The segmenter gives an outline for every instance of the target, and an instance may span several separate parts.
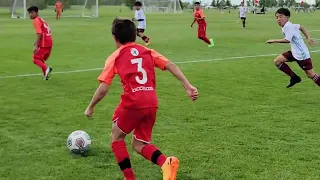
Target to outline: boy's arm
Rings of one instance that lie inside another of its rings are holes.
[[[318,43],[312,39],[311,38],[309,32],[306,30],[307,29],[302,26],[300,26],[299,29],[304,35],[306,38],[309,44],[309,45],[314,46]]]
[[[192,86],[183,73],[180,69],[180,68],[175,65],[175,64],[170,61],[168,61],[165,66],[165,69],[172,73],[180,82],[181,82],[185,89],[187,89],[191,87],[192,87]]]
[[[268,40],[266,43],[270,44],[273,43],[289,43],[291,42],[285,39],[270,39],[272,40]]]
[[[107,95],[108,91],[116,72],[114,65],[114,60],[115,62],[116,55],[112,54],[107,60],[104,68],[98,79],[100,81],[100,85],[99,86],[95,92],[92,99],[84,113],[87,117],[91,117],[93,115],[94,107]]]
[[[107,94],[109,90],[109,85],[104,82],[101,82],[99,86],[94,94],[94,95],[89,105],[88,104],[88,108],[92,108],[93,109]]]
[[[180,68],[166,58],[162,55],[152,50],[151,53],[152,57],[154,58],[155,66],[160,69],[163,70],[168,70],[172,74],[181,82],[185,89],[188,95],[193,101],[197,99],[198,97],[198,92],[196,88],[191,85],[191,84],[180,69]]]
[[[195,17],[193,23],[192,21],[191,27],[193,27],[193,25],[196,21],[196,19]]]

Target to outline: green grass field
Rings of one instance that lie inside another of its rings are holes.
[[[295,63],[289,64],[304,81],[291,89],[285,89],[289,79],[273,65],[273,60],[277,55],[289,49],[289,45],[278,44],[268,45],[264,42],[271,38],[282,38],[281,29],[275,22],[272,13],[265,15],[247,15],[247,29],[242,28],[236,12],[222,14],[215,11],[205,11],[208,23],[207,35],[215,39],[216,47],[210,48],[197,38],[197,27],[191,28],[192,16],[191,12],[176,15],[168,14],[148,14],[146,34],[152,37],[152,47],[177,63],[199,91],[201,97],[194,104],[187,98],[181,85],[167,72],[157,71],[157,88],[159,99],[159,112],[153,135],[153,141],[165,155],[175,155],[180,159],[179,180],[310,180],[320,179],[319,87],[309,80]],[[85,118],[83,113],[98,84],[96,79],[101,70],[89,70],[94,68],[103,68],[105,60],[115,49],[110,30],[112,21],[115,16],[133,17],[129,10],[120,12],[115,8],[100,8],[101,19],[64,18],[57,22],[54,18],[45,18],[53,31],[54,47],[49,62],[56,72],[65,72],[60,74],[53,74],[49,81],[43,81],[41,75],[31,75],[40,73],[40,69],[32,63],[32,51],[35,35],[31,20],[11,19],[7,12],[1,12],[0,25],[0,171],[0,180],[83,180],[87,179],[104,180],[123,180],[122,175],[111,151],[110,144],[111,117],[118,102],[122,89],[118,78],[115,79],[108,96],[97,106],[93,120]],[[89,156],[85,158],[71,155],[65,145],[69,133],[79,129],[87,131],[93,140]],[[133,167],[139,180],[161,180],[162,176],[158,167],[145,160],[133,151],[129,144],[128,136],[128,146]],[[320,12],[292,14],[292,22],[304,24],[314,38],[320,38]],[[320,47],[310,48],[315,70],[320,72]],[[31,74],[26,77],[16,77],[25,74]],[[88,70],[83,72],[73,72],[76,70]],[[143,43],[139,38],[138,43]]]

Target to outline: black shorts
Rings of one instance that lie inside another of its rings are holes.
[[[239,19],[243,20],[246,20],[246,17],[242,17]]]
[[[313,69],[313,67],[312,63],[311,58],[310,58],[303,60],[298,60],[295,58],[293,56],[291,51],[286,51],[288,52],[284,52],[282,55],[289,61],[287,62],[297,62],[300,67],[304,70],[309,70]]]
[[[141,29],[137,28],[137,33],[144,33],[145,29]]]

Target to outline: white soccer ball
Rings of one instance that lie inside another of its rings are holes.
[[[90,147],[91,143],[91,139],[89,135],[84,131],[80,130],[79,130],[72,132],[69,136],[67,140],[67,146],[71,152],[75,153],[76,154],[82,154],[87,153]]]

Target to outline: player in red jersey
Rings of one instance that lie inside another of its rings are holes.
[[[209,40],[206,36],[206,31],[207,25],[203,11],[200,7],[200,3],[199,2],[195,2],[194,5],[195,5],[194,14],[194,20],[191,25],[191,29],[196,21],[198,24],[198,38],[204,41],[208,44],[208,47],[212,47],[214,46],[214,42],[212,38]]]
[[[33,19],[33,23],[37,36],[35,43],[34,41],[33,60],[34,64],[35,64],[41,68],[44,76],[44,80],[48,80],[52,71],[52,68],[46,65],[45,61],[48,59],[51,53],[53,42],[51,34],[51,31],[48,25],[43,19],[38,16],[38,7],[34,6],[32,6],[26,10],[29,12],[30,19]]]
[[[60,19],[61,17],[61,15],[63,11],[63,5],[59,0],[57,1],[56,1],[55,5],[56,19]]]
[[[135,176],[131,167],[130,158],[126,147],[125,136],[133,131],[132,145],[135,150],[146,159],[151,161],[161,167],[163,174],[163,180],[175,180],[179,164],[177,157],[167,157],[155,146],[150,143],[151,139],[152,131],[156,118],[158,103],[155,87],[156,80],[154,67],[164,70],[170,71],[183,85],[188,95],[192,100],[196,100],[198,96],[197,88],[193,87],[178,67],[162,55],[155,51],[135,43],[136,39],[136,28],[134,24],[131,20],[123,19],[115,19],[112,28],[112,32],[116,46],[118,49],[107,58],[104,69],[98,79],[101,82],[84,114],[90,118],[93,114],[94,108],[107,94],[115,74],[119,75],[124,92],[121,96],[121,100],[113,115],[113,122],[111,138],[112,144],[112,150],[116,158],[118,164],[126,180],[135,180]]]

